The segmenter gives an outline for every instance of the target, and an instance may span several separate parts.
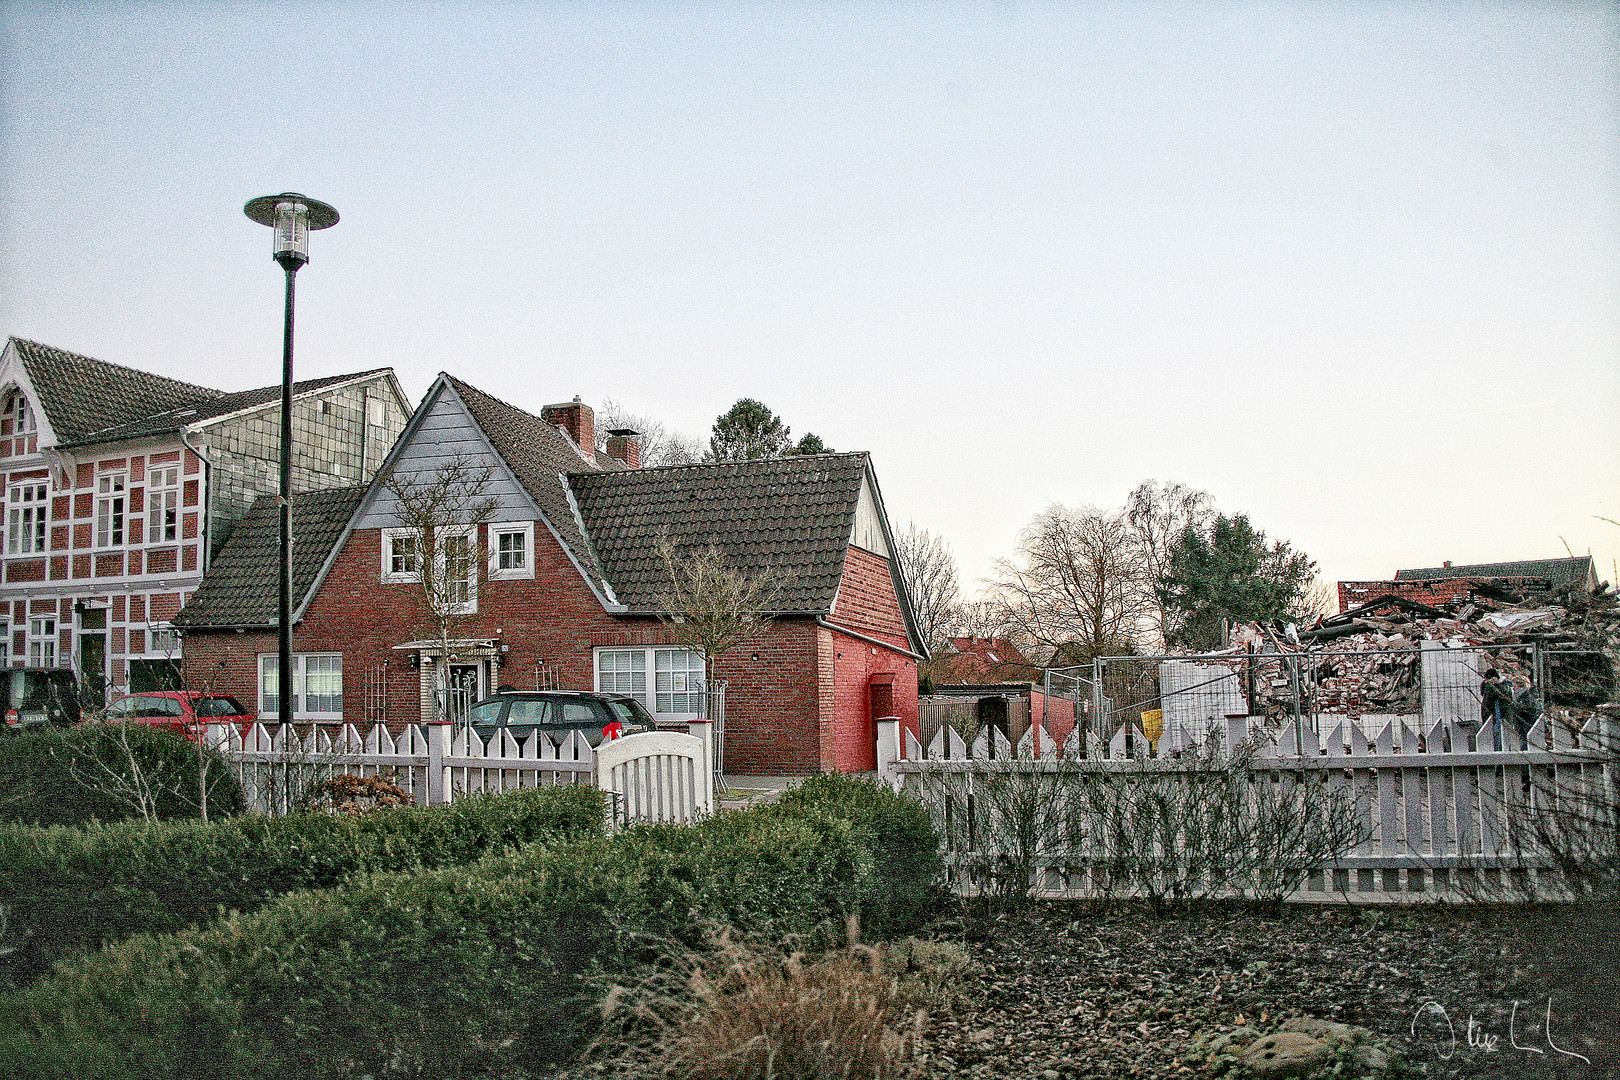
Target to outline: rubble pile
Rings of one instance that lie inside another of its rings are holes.
[[[1421,642],[1438,641],[1451,648],[1484,648],[1486,663],[1520,686],[1540,685],[1549,714],[1577,726],[1601,704],[1618,700],[1616,673],[1620,671],[1620,596],[1606,583],[1593,592],[1572,588],[1537,593],[1483,580],[1438,608],[1395,596],[1379,597],[1303,628],[1279,621],[1240,626],[1231,634],[1229,653],[1218,661],[1236,672],[1255,711],[1279,721],[1295,714],[1297,697],[1302,710],[1350,713],[1415,714],[1422,704]],[[1543,669],[1539,681],[1533,668],[1535,645],[1540,647]]]

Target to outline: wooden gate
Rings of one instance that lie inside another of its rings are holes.
[[[600,744],[596,749],[596,785],[612,799],[615,822],[622,824],[637,821],[689,823],[714,811],[713,775],[704,738],[676,732],[657,731],[635,734]]]

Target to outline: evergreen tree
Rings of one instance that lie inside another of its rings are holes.
[[[1186,526],[1171,546],[1169,563],[1156,590],[1161,603],[1181,616],[1180,625],[1173,628],[1171,645],[1207,650],[1221,645],[1220,621],[1246,622],[1301,614],[1315,569],[1315,563],[1284,540],[1268,543],[1264,532],[1253,528],[1246,515],[1218,514],[1206,527]]]

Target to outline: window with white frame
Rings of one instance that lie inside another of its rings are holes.
[[[179,540],[180,473],[178,465],[154,467],[147,472],[146,505],[147,520],[146,529],[146,542],[151,543],[167,543]]]
[[[42,483],[25,483],[10,486],[7,503],[6,552],[11,555],[41,553],[46,550],[46,529],[49,515],[48,486]]]
[[[292,655],[292,714],[301,719],[341,719],[343,714],[342,679],[342,653],[307,653]],[[259,654],[259,692],[258,715],[262,718],[277,718],[280,712],[279,683],[279,657],[275,654]]]
[[[419,538],[413,529],[384,530],[382,537],[382,576],[384,581],[395,582],[413,582],[419,580],[418,567]]]
[[[148,626],[146,654],[151,655],[155,654],[167,657],[176,657],[180,656],[181,640],[179,633],[174,627],[167,625]]]
[[[441,538],[439,576],[441,592],[446,611],[455,614],[469,614],[476,611],[477,593],[476,538],[470,530],[447,533]]]
[[[662,646],[658,647],[606,648],[595,650],[597,692],[627,694],[639,698],[656,719],[677,722],[689,720],[701,715],[704,684],[704,663],[701,653],[684,648]]]
[[[13,391],[6,405],[6,414],[12,421],[12,433],[18,435],[32,433],[36,427],[32,411],[25,395],[19,391]]]
[[[0,668],[10,667],[11,642],[11,630],[9,621],[0,619]]]
[[[104,473],[98,477],[96,504],[96,522],[95,545],[101,548],[122,546],[125,542],[126,476],[122,473]]]
[[[533,523],[525,523],[518,525],[495,525],[490,527],[490,574],[492,578],[524,578],[533,576],[532,550],[533,546]]]
[[[38,668],[54,668],[57,664],[57,650],[58,640],[57,619],[53,616],[34,616],[29,619],[27,636],[28,658],[28,666]]]

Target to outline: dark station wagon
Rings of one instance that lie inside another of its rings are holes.
[[[486,743],[504,729],[521,742],[537,730],[545,733],[553,743],[560,743],[570,732],[581,732],[593,748],[607,738],[654,730],[654,722],[638,699],[627,695],[564,691],[506,691],[480,701],[471,706],[467,717],[471,727]]]

